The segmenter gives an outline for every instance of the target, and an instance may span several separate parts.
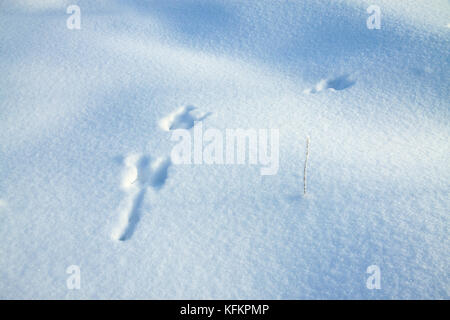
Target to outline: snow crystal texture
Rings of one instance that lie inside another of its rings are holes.
[[[450,3],[445,0],[360,1],[246,0],[124,0],[98,1],[76,0],[3,0],[0,5],[0,299],[449,299],[450,151]],[[276,175],[262,177],[255,165],[175,165],[170,161],[172,129],[192,130],[195,121],[202,121],[204,128],[231,129],[237,128],[280,129],[279,169]],[[368,6],[377,4],[381,10],[381,29],[367,29]],[[73,264],[80,267],[80,290],[68,290],[66,269]],[[367,268],[373,264],[380,267],[381,289],[367,289]],[[67,29],[68,5],[80,6],[81,29]],[[310,136],[306,192],[302,194],[306,138]]]

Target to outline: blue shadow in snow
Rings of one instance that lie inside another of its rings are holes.
[[[129,219],[129,222],[125,231],[121,237],[119,239],[120,241],[124,241],[130,239],[133,234],[140,219],[141,215],[141,210],[144,198],[145,198],[146,188],[142,188],[144,189],[140,190],[136,197],[133,201],[133,205],[131,211]]]
[[[346,89],[352,86],[357,82],[349,78],[349,74],[346,74],[339,77],[332,79],[328,81],[328,88],[330,88],[338,91]]]
[[[236,20],[229,10],[221,4],[212,1],[196,0],[160,1],[132,0],[124,1],[120,1],[144,14],[150,14],[156,17],[165,23],[171,28],[185,36],[189,35],[188,39],[197,38],[204,40],[214,38],[218,40],[223,37],[223,33],[232,31],[237,24]]]

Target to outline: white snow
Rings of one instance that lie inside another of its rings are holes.
[[[286,1],[204,0],[134,1],[46,1],[8,0],[0,2],[0,239],[0,299],[94,299],[119,298],[180,299],[425,299],[450,297],[449,256],[450,124],[449,38],[450,4],[446,0],[358,1],[354,0]],[[203,121],[203,128],[232,129],[239,128],[280,129],[279,170],[275,176],[261,176],[257,165],[177,165],[170,163],[172,129],[191,129],[195,121]],[[66,268],[72,265],[80,266],[82,288],[71,291],[66,286]],[[366,29],[367,7],[373,4],[381,7],[381,30]],[[81,9],[81,30],[68,30],[66,7],[76,3]],[[366,289],[367,266],[378,265],[381,271],[381,290]],[[302,196],[306,138],[310,137],[307,173],[307,196]]]

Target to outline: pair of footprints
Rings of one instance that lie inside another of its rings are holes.
[[[153,160],[150,156],[136,154],[132,154],[124,158],[124,167],[121,187],[125,191],[126,196],[119,209],[119,219],[116,226],[113,230],[111,235],[112,239],[122,241],[128,240],[132,236],[139,221],[145,196],[148,190],[157,191],[164,185],[168,176],[168,170],[171,164],[171,157],[161,157]],[[168,131],[178,129],[191,129],[194,125],[195,121],[200,121],[206,118],[209,114],[198,115],[194,114],[195,107],[190,106],[186,106],[177,110],[161,120],[159,124],[162,130]]]

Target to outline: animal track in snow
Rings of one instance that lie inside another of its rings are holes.
[[[125,241],[131,237],[136,227],[141,215],[143,201],[148,188],[159,190],[164,184],[167,178],[168,170],[171,163],[170,158],[159,158],[153,161],[147,156],[132,154],[125,158],[124,162],[125,168],[123,174],[121,186],[126,193],[126,197],[120,208],[118,225],[113,229],[112,238],[115,240]]]
[[[201,115],[194,114],[194,110],[197,108],[189,105],[181,107],[164,118],[160,120],[159,125],[163,130],[168,131],[178,129],[189,129],[193,127],[195,121],[201,121],[210,115],[212,113],[205,113]]]
[[[332,91],[338,91],[346,89],[352,86],[357,82],[353,80],[351,80],[350,75],[346,74],[339,77],[331,79],[324,79],[318,82],[315,87],[305,90],[304,93],[311,94],[319,93],[320,92],[328,89]]]
[[[163,158],[159,158],[153,161],[149,156],[135,154],[131,154],[125,158],[123,162],[125,167],[123,173],[121,185],[122,189],[126,192],[125,200],[121,203],[119,211],[119,220],[117,225],[112,232],[112,238],[116,240],[124,241],[130,238],[134,232],[141,215],[142,207],[148,187],[154,190],[159,190],[165,183],[171,163],[170,157]],[[201,121],[210,115],[210,113],[198,114],[194,114],[195,107],[188,105],[178,109],[164,118],[159,123],[160,127],[165,131],[169,131],[177,129],[189,129],[193,127],[196,121]]]

